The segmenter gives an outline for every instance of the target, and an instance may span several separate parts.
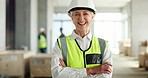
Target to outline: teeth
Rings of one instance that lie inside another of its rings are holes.
[[[83,25],[85,25],[85,22],[80,22],[82,23],[78,22],[78,24]]]
[[[86,24],[84,23],[79,23],[82,24]]]

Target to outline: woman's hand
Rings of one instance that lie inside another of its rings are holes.
[[[112,65],[108,63],[106,63],[102,64],[102,65],[90,68],[87,68],[87,74],[90,75],[91,73],[91,75],[104,73],[108,74],[112,72],[111,65],[112,67]]]
[[[66,67],[65,63],[64,63],[63,59],[59,58],[60,63],[59,66]]]

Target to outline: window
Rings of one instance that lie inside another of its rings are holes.
[[[94,24],[94,34],[100,38],[102,38],[108,40],[109,44],[111,48],[118,48],[118,41],[122,39],[123,30],[122,29],[122,14],[120,13],[97,13],[94,19],[95,19]]]
[[[72,32],[74,28],[74,26],[71,20],[71,18],[66,14],[68,13],[58,13],[54,14],[54,21],[52,29],[53,33],[52,31],[52,43],[53,41],[52,48],[55,43],[57,39],[60,35],[61,34],[60,31],[60,27],[64,28],[63,29],[63,33],[66,35],[70,35]]]

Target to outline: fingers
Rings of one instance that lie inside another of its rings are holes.
[[[108,69],[101,70],[101,74],[102,73],[110,74],[112,72],[111,68],[106,68]]]
[[[60,63],[59,66],[66,67],[65,63],[64,63],[63,59],[59,58]]]
[[[112,72],[112,69],[110,68],[108,68],[108,71]]]
[[[108,66],[113,66],[109,63],[108,62],[104,63],[104,64],[110,65]]]
[[[108,63],[106,63],[102,64],[102,65],[90,68],[87,69],[87,73],[88,75],[91,74],[93,74],[91,75],[103,73],[110,74],[112,71],[111,65],[112,67],[112,65]],[[89,70],[88,71],[88,69],[89,69]]]
[[[110,67],[106,69],[108,70],[105,70],[111,73],[112,71],[112,69]]]
[[[112,65],[108,63],[105,63],[101,65],[101,72],[104,73],[108,73],[108,74],[112,72],[111,65],[112,67]]]

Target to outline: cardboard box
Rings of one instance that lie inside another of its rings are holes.
[[[0,74],[3,75],[14,76],[24,78],[25,75],[27,70],[25,65],[27,64],[27,59],[34,54],[35,54],[35,52],[23,51],[3,51],[5,52],[0,52]]]
[[[131,40],[129,39],[125,40],[123,40],[118,42],[119,46],[119,53],[122,54],[122,53],[127,56],[129,56],[131,51],[129,50],[131,46]]]
[[[148,69],[148,53],[145,53],[145,57],[144,66],[147,71]]]
[[[144,52],[144,53],[148,53],[148,46],[139,46],[139,53]]]
[[[139,53],[138,57],[139,63],[139,67],[144,67],[145,63],[145,54],[143,53]]]
[[[125,47],[125,52],[124,50],[125,56],[131,56],[131,47]]]
[[[38,77],[51,77],[51,56],[47,54],[36,54],[36,55],[31,57],[30,60],[30,68],[31,78]]]

